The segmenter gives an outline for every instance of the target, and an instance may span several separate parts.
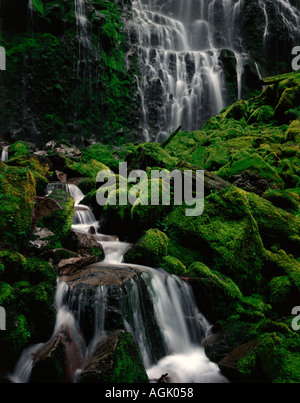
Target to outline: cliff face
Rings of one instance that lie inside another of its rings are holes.
[[[20,139],[42,144],[51,139],[64,139],[81,144],[85,141],[94,140],[118,144],[131,140],[143,141],[143,128],[141,116],[145,105],[149,110],[148,122],[156,131],[165,90],[159,81],[161,70],[157,67],[157,80],[152,80],[149,95],[142,94],[136,77],[149,83],[152,71],[145,71],[145,60],[138,51],[138,31],[141,27],[141,21],[136,18],[135,10],[141,7],[131,0],[86,0],[82,2],[75,0],[48,1],[42,0],[0,0],[0,45],[6,49],[7,70],[0,73],[0,137],[9,142]],[[299,1],[255,0],[231,2],[214,2],[211,8],[200,0],[189,0],[184,10],[198,10],[202,3],[205,10],[212,10],[210,18],[214,46],[221,50],[217,62],[217,67],[222,69],[222,83],[227,88],[224,92],[224,104],[228,105],[235,101],[238,95],[239,68],[236,57],[246,57],[243,67],[241,96],[247,99],[261,89],[259,75],[268,76],[291,71],[291,49],[299,41]],[[181,18],[178,2],[165,2],[162,11],[176,20]],[[226,22],[230,13],[234,16],[235,26],[231,33],[227,32],[230,27]],[[159,46],[159,39],[152,30],[150,36],[151,45]],[[151,9],[159,6],[160,2],[142,1],[143,5]],[[194,66],[192,61],[188,58],[187,75],[192,77]],[[212,114],[207,112],[199,121],[202,125]],[[212,101],[205,95],[202,110]],[[197,41],[204,40],[198,34]],[[174,99],[172,93],[168,99]]]
[[[55,1],[25,0],[21,2],[13,1],[2,1],[0,10],[1,14],[2,28],[0,35],[0,43],[5,47],[7,55],[7,71],[2,73],[0,79],[1,95],[0,106],[2,112],[0,117],[1,135],[9,141],[11,137],[42,143],[52,138],[66,138],[75,142],[80,142],[84,139],[104,139],[114,135],[114,141],[118,143],[126,136],[127,127],[135,126],[130,115],[134,98],[133,76],[125,71],[125,54],[128,50],[123,29],[125,19],[130,17],[130,1],[107,2],[102,0],[86,1],[83,8],[81,3],[73,0]]]

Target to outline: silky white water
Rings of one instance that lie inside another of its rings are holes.
[[[236,60],[236,74],[237,98],[241,98],[243,93],[243,80],[246,63],[254,57],[248,52],[246,40],[242,40],[241,25],[247,1],[241,0],[133,0],[133,22],[128,26],[131,49],[136,49],[139,72],[136,77],[138,98],[141,106],[140,123],[144,141],[162,141],[180,126],[185,131],[199,130],[210,117],[217,114],[226,106],[227,84],[225,78],[226,68],[223,64],[221,54],[223,50],[229,51]],[[289,37],[296,41],[300,38],[300,12],[287,0],[256,0],[264,19],[261,37],[266,60],[259,60],[263,65],[266,61],[270,37],[269,32],[271,18],[281,21]]]
[[[168,381],[181,383],[192,382],[228,382],[222,375],[217,365],[209,361],[205,354],[202,344],[205,338],[210,333],[210,325],[198,309],[195,302],[192,290],[188,284],[177,277],[162,270],[138,265],[124,264],[124,256],[131,246],[129,243],[119,241],[117,237],[103,234],[94,234],[104,251],[105,257],[103,261],[93,265],[93,269],[124,267],[132,268],[138,275],[128,280],[124,287],[114,288],[113,295],[118,294],[118,309],[122,314],[125,329],[131,333],[140,351],[142,359],[149,378],[151,382],[156,382],[163,374],[168,373]],[[68,378],[76,382],[80,374],[87,356],[92,353],[102,337],[110,330],[106,328],[105,320],[107,312],[110,308],[109,301],[110,286],[97,286],[93,297],[83,289],[71,291],[67,283],[58,278],[54,303],[56,311],[56,321],[51,339],[55,337],[62,331],[69,336],[65,347],[66,357],[70,362],[71,373]],[[36,355],[41,351],[45,344],[41,343],[26,348],[9,379],[15,383],[25,383],[29,382]],[[92,337],[87,343],[83,334],[84,330],[80,328],[81,319],[85,314],[85,306],[92,304],[94,317],[94,328]],[[153,307],[153,312],[161,345],[154,345],[151,336],[148,321],[149,314],[144,305],[144,287],[146,287],[148,297]],[[79,226],[79,232],[87,233],[95,217],[84,213],[80,218],[80,223],[72,226],[74,231]],[[62,187],[69,190],[77,201],[82,197],[78,188],[74,185]],[[87,206],[77,205],[77,212],[91,212]],[[47,193],[62,185],[58,182],[47,187]],[[154,353],[158,348],[162,359],[157,359]]]
[[[1,157],[1,161],[4,162],[8,161],[8,148],[9,148],[8,146],[4,146],[2,150]]]

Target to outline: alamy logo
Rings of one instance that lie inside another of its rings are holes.
[[[119,163],[119,175],[115,175],[111,170],[104,170],[99,172],[97,178],[97,183],[105,183],[98,189],[96,197],[98,204],[102,206],[109,205],[121,205],[125,206],[129,204],[133,206],[139,204],[145,206],[158,206],[160,205],[167,206],[174,204],[175,206],[186,205],[186,216],[201,216],[204,210],[204,171],[197,170],[195,172],[188,170],[183,171],[177,170],[171,172],[166,170],[152,170],[148,172],[140,170],[134,170],[128,174],[127,163]],[[173,198],[173,203],[170,199]]]
[[[295,72],[296,71],[300,70],[300,46],[297,46],[292,49],[292,55],[293,55],[297,56],[292,60],[292,68]]]
[[[6,52],[4,48],[2,47],[0,47],[0,70],[6,70]]]
[[[298,331],[300,328],[300,306],[297,306],[292,309],[292,315],[296,315],[294,319],[292,321],[292,327],[294,331]]]
[[[0,330],[6,330],[6,313],[5,309],[1,306],[0,307]]]

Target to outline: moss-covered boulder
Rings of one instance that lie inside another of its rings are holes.
[[[37,226],[49,229],[51,231],[56,235],[52,237],[52,242],[49,246],[49,249],[54,248],[60,247],[68,244],[68,237],[70,233],[73,222],[74,210],[74,199],[70,197],[68,193],[60,189],[56,189],[52,191],[48,197],[56,201],[61,208],[57,211],[56,211],[49,215],[42,217],[37,224]]]
[[[168,216],[165,222],[168,229],[168,234],[172,243],[175,238],[178,244],[195,251],[196,259],[205,263],[210,267],[224,274],[232,279],[243,292],[252,292],[262,287],[262,277],[261,273],[264,254],[264,249],[256,221],[252,216],[246,192],[237,188],[232,187],[206,197],[204,213],[198,217],[187,217],[183,208],[178,207]],[[172,248],[173,255],[185,263],[184,251],[181,255],[181,249]]]
[[[149,229],[146,233],[139,241],[136,245],[135,245],[126,253],[125,257],[125,261],[129,263],[133,263],[140,264],[147,266],[153,267],[157,266],[161,264],[163,258],[167,256],[168,252],[168,237],[162,232],[157,229]]]
[[[210,321],[215,322],[218,320],[223,319],[231,315],[231,313],[237,310],[238,305],[242,298],[242,293],[234,282],[229,278],[218,272],[210,270],[206,265],[200,262],[197,262],[192,265],[189,268],[185,273],[185,277],[189,277],[189,281],[193,288],[196,300],[200,310]]]
[[[51,266],[44,260],[32,257],[28,258],[17,252],[2,250],[0,253],[0,305],[5,307],[7,315],[7,332],[0,332],[0,348],[3,360],[0,363],[0,372],[5,369],[11,371],[23,348],[29,343],[33,344],[38,343],[42,340],[47,340],[51,335],[55,321],[55,312],[53,308],[54,289],[56,282],[56,274]]]
[[[80,383],[144,383],[149,381],[136,346],[131,334],[121,330],[118,330],[101,338],[92,355],[88,359],[81,373],[80,379]]]
[[[24,243],[30,232],[36,192],[36,182],[32,173],[28,168],[9,167],[0,161],[0,191],[1,205],[0,224],[1,228],[0,241],[6,243]]]

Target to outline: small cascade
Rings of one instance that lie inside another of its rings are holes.
[[[105,256],[104,263],[113,265],[115,264],[119,264],[123,263],[123,259],[125,254],[129,249],[131,245],[129,243],[110,241],[103,241],[101,242],[100,242],[103,248]]]
[[[125,254],[132,245],[119,241],[117,237],[96,233],[95,237],[102,246],[105,254],[104,260],[84,269],[85,270],[93,269],[95,273],[103,271],[127,270],[131,275],[119,285],[105,281],[102,285],[92,283],[82,284],[80,280],[70,285],[65,281],[69,279],[58,277],[54,303],[57,314],[53,333],[49,341],[31,346],[24,350],[13,372],[8,378],[15,383],[28,383],[35,365],[43,354],[49,343],[57,337],[63,342],[66,362],[65,382],[78,382],[86,361],[101,342],[101,338],[110,332],[110,315],[119,314],[123,319],[124,329],[132,334],[141,355],[150,382],[157,382],[163,373],[169,373],[168,382],[189,383],[198,382],[224,383],[228,381],[221,374],[217,365],[209,361],[204,352],[203,342],[210,332],[210,325],[198,309],[190,286],[181,279],[162,270],[144,266],[123,263]],[[85,206],[78,206],[73,219],[83,223],[73,225],[73,231],[82,225],[86,225],[86,230],[79,230],[88,233],[88,221],[93,221],[92,212]],[[73,191],[74,198],[79,194],[72,185],[69,190]],[[47,192],[52,192],[56,185],[52,184],[47,188]],[[60,188],[66,184],[55,184]]]
[[[70,196],[74,199],[75,203],[75,205],[78,205],[83,198],[85,197],[81,190],[77,186],[73,184],[69,184],[61,182],[52,182],[48,184],[45,192],[47,196],[54,190],[56,189],[60,189],[65,191],[70,194]]]
[[[8,152],[9,146],[4,146],[2,150],[1,159],[2,162],[4,162],[8,161]]]

